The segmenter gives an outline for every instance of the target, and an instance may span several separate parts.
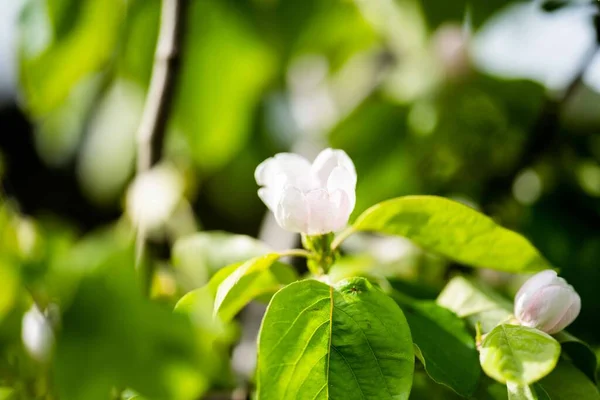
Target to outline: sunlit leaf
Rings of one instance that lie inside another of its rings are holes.
[[[197,288],[205,284],[216,271],[225,266],[252,258],[269,252],[269,248],[264,243],[245,235],[236,235],[224,232],[217,231],[213,232],[201,232],[176,240],[172,250],[172,260],[183,287],[189,290]]]
[[[473,267],[482,267],[511,272],[532,272],[552,268],[530,242],[519,234],[499,226],[490,218],[461,203],[435,196],[407,196],[383,202],[372,207],[359,216],[353,226],[355,230],[375,232],[406,237],[425,249]]]
[[[333,287],[313,280],[307,280],[294,283],[281,290],[273,297],[263,321],[259,338],[258,379],[258,399],[312,398],[327,399],[407,399],[412,385],[414,358],[412,342],[407,322],[401,310],[390,298],[363,278],[354,278],[341,282]]]
[[[486,374],[502,383],[511,382],[524,385],[528,385],[539,380],[551,372],[558,361],[560,354],[560,345],[555,339],[543,332],[535,329],[516,325],[500,324],[485,336],[480,348],[480,359],[481,365]]]
[[[252,300],[262,295],[270,293],[274,293],[284,285],[293,282],[297,277],[292,267],[286,264],[277,262],[280,256],[276,253],[272,253],[254,258],[242,263],[227,276],[218,286],[215,296],[214,313],[219,316],[222,320],[227,321],[231,320],[240,310]]]
[[[440,294],[437,300],[438,304],[452,311],[460,317],[466,319],[473,328],[479,322],[484,333],[490,331],[498,324],[509,319],[512,313],[512,306],[509,301],[496,294],[492,289],[461,276],[456,276],[449,282]]]

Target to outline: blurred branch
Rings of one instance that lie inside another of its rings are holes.
[[[482,205],[485,211],[489,211],[490,206],[495,200],[512,193],[512,186],[518,174],[524,169],[535,162],[539,156],[554,146],[560,140],[560,113],[564,106],[571,100],[583,83],[584,75],[593,61],[595,56],[600,50],[600,3],[598,3],[598,12],[592,17],[596,34],[596,44],[587,51],[580,63],[576,73],[561,95],[555,98],[548,97],[538,117],[533,125],[531,132],[525,144],[520,157],[509,170],[501,175],[494,177],[488,181],[482,192]]]
[[[171,108],[179,64],[180,50],[184,28],[185,10],[189,2],[188,0],[162,0],[160,26],[150,84],[137,136],[138,151],[137,156],[137,175],[141,174],[148,170],[159,161],[162,156],[164,138]],[[138,226],[137,247],[137,255],[138,265],[145,247],[146,233],[143,226]],[[145,268],[145,288],[149,291],[152,279],[153,271],[152,263],[148,262]]]

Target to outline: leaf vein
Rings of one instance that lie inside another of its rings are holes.
[[[274,346],[271,351],[266,357],[266,358],[270,358],[270,357],[277,348],[282,342],[289,333],[294,326],[295,324],[302,315],[309,309],[315,306],[324,300],[329,300],[329,298],[325,297],[324,297],[306,307],[300,312],[292,322],[286,331],[280,338],[276,344]]]
[[[358,322],[349,314],[342,309],[338,308],[340,312],[341,311],[351,319],[358,328],[364,337],[373,356],[375,360],[378,367],[380,373],[384,381],[387,392],[391,399],[394,397],[391,392],[388,385],[386,377],[383,373],[381,366],[372,346],[366,334]]]
[[[353,369],[343,354],[332,344],[331,349],[335,350],[342,358],[346,365],[347,365],[353,376],[361,393],[361,395],[363,399],[367,399],[362,390],[362,388],[358,379]]]

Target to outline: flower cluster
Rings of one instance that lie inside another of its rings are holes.
[[[288,153],[281,153],[264,161],[256,168],[255,179],[261,187],[258,192],[260,198],[274,214],[279,225],[286,230],[311,235],[319,235],[339,231],[345,227],[354,208],[356,199],[355,190],[357,178],[353,162],[343,150],[327,149],[322,151],[312,163],[299,155]]]
[[[255,179],[261,187],[257,194],[274,214],[278,224],[286,230],[305,234],[306,248],[316,245],[322,246],[315,252],[330,256],[325,250],[330,245],[327,238],[325,246],[316,235],[323,235],[343,229],[347,223],[356,201],[355,191],[357,179],[356,171],[353,162],[344,151],[329,148],[322,151],[316,158],[312,164],[302,156],[289,153],[281,153],[262,162],[255,170]],[[580,312],[581,302],[579,295],[563,278],[558,277],[556,271],[546,270],[531,277],[520,289],[515,298],[514,315],[522,325],[538,329],[550,334],[557,333],[573,322]],[[335,255],[325,264],[333,262]]]

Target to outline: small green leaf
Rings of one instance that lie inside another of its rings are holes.
[[[511,272],[533,272],[552,268],[530,242],[522,236],[498,225],[490,218],[461,203],[435,196],[408,196],[385,201],[372,207],[359,216],[353,226],[356,231],[369,231],[406,237],[425,249],[461,263],[475,267],[482,267]]]
[[[512,314],[512,304],[507,300],[497,294],[491,289],[479,283],[461,276],[455,276],[445,287],[438,297],[437,302],[439,305],[452,311],[460,317],[466,320],[473,328],[477,323],[481,324],[482,331],[485,333],[490,331],[500,323],[509,319]]]
[[[575,366],[581,370],[592,382],[597,383],[597,369],[598,365],[596,356],[592,349],[584,342],[565,331],[562,331],[555,335],[554,334],[555,339],[560,343],[563,350],[563,355],[566,354]]]
[[[510,382],[527,385],[537,381],[551,372],[555,366],[560,355],[560,344],[554,339],[545,333],[535,329],[516,325],[500,324],[485,336],[480,351],[480,360],[483,370],[491,377],[502,383]]]
[[[280,256],[277,252],[254,258],[241,264],[226,277],[222,281],[219,285],[215,295],[214,314],[219,316],[224,321],[228,321],[234,318],[239,311],[252,300],[262,295],[270,293],[274,293],[284,285],[292,282],[298,278],[291,266],[282,263],[276,262]]]
[[[555,400],[600,400],[600,394],[598,389],[585,375],[585,374],[568,361],[563,359],[559,362],[554,370],[546,377],[540,381],[537,385],[541,386],[546,393],[548,398]]]
[[[477,388],[480,375],[480,369],[478,355],[473,337],[466,329],[464,322],[452,312],[431,302],[413,302],[413,306],[404,306],[405,315],[410,327],[413,340],[418,350],[417,356],[423,364],[427,373],[435,382],[446,385],[464,397],[470,397]]]
[[[268,246],[261,241],[245,235],[238,235],[217,231],[212,232],[200,232],[180,239],[175,242],[172,252],[172,260],[177,272],[179,280],[186,290],[192,290],[200,287],[205,284],[216,271],[225,266],[270,252]]]
[[[339,283],[333,287],[314,280],[307,280],[294,283],[281,290],[273,297],[263,321],[259,338],[258,373],[258,400],[299,398],[306,399],[408,399],[412,382],[414,363],[414,352],[409,328],[403,313],[393,300],[363,278],[353,278]]]
[[[212,315],[212,310],[214,306],[214,299],[216,295],[218,287],[225,279],[243,263],[240,262],[221,268],[211,279],[206,285],[202,287],[187,293],[176,303],[175,310],[178,311],[188,312],[193,309],[195,304],[199,301],[204,302],[206,298],[210,298],[211,304],[210,309]]]

